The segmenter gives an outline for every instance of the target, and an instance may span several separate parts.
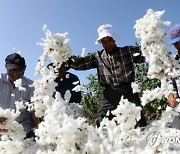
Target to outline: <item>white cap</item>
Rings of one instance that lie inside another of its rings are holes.
[[[97,31],[99,36],[95,43],[97,44],[101,44],[101,39],[103,39],[105,37],[109,37],[114,38],[112,39],[116,41],[118,38],[118,37],[114,32],[111,24],[104,24],[106,25],[101,25],[98,29]]]

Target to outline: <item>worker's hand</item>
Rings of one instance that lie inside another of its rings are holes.
[[[49,48],[50,52],[51,51],[55,50],[53,48]]]
[[[6,123],[7,118],[3,117],[0,117],[0,123],[1,125],[5,125]],[[9,131],[6,129],[0,128],[0,133],[5,133]]]
[[[4,133],[8,132],[8,129],[1,129],[0,127],[0,133]]]
[[[168,102],[170,106],[174,108],[175,107],[180,103],[176,100],[178,97],[179,96],[175,93],[170,93],[168,97]]]
[[[4,125],[6,122],[7,118],[3,117],[0,117],[0,124]]]
[[[168,74],[171,70],[171,68],[166,68],[168,69],[164,70],[163,74],[164,76],[168,76]]]
[[[41,119],[35,116],[35,112],[33,111],[31,114],[31,116],[35,124],[38,125],[41,121]]]

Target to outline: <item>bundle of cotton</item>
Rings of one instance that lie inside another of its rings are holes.
[[[137,93],[141,91],[141,84],[139,82],[135,81],[136,82],[132,82],[131,84],[132,90],[133,88],[133,93]]]
[[[34,87],[35,89],[33,97],[31,99],[32,103],[33,101],[35,113],[37,117],[43,117],[44,115],[45,110],[53,103],[53,94],[55,90],[55,86],[58,84],[54,82],[56,75],[51,71],[46,68],[44,68],[42,72],[43,76],[42,78],[34,82]]]
[[[164,11],[158,11],[156,12],[151,9],[149,9],[144,17],[136,21],[136,25],[134,27],[136,30],[136,37],[140,39],[141,39],[141,49],[146,59],[149,63],[148,76],[151,78],[157,78],[161,80],[161,88],[157,88],[150,92],[149,90],[143,92],[143,97],[141,98],[142,102],[143,105],[157,98],[157,99],[161,99],[163,95],[166,97],[170,94],[169,93],[173,91],[173,89],[172,85],[167,83],[167,79],[172,77],[176,77],[179,76],[180,72],[180,65],[170,54],[168,47],[165,42],[164,40],[167,35],[163,28],[163,25],[168,25],[171,23],[169,22],[165,22],[161,20],[161,17],[164,13]]]
[[[143,94],[141,98],[141,103],[144,107],[147,103],[154,101],[156,99],[157,99],[161,100],[164,94],[164,91],[159,87],[156,88],[152,90],[147,90],[143,91]]]
[[[21,78],[19,79],[14,82],[15,86],[16,87],[21,91],[26,91],[25,87],[22,87],[22,79]]]
[[[69,38],[68,37],[68,33],[60,34],[61,33],[53,34],[49,31],[51,30],[48,30],[46,25],[44,25],[43,29],[45,33],[46,37],[46,39],[42,39],[43,42],[37,44],[44,48],[44,52],[42,56],[40,58],[38,63],[36,67],[36,74],[39,74],[44,65],[44,63],[47,59],[49,56],[51,63],[52,61],[54,65],[59,67],[60,65],[61,67],[62,62],[66,62],[69,58],[71,55],[71,51],[72,51]]]
[[[156,11],[156,12],[151,9],[149,9],[144,17],[136,21],[136,23],[134,27],[136,31],[135,32],[136,37],[140,39],[141,39],[141,48],[143,55],[149,63],[148,76],[151,78],[156,78],[160,79],[163,78],[164,74],[162,73],[169,68],[173,68],[173,63],[171,58],[169,54],[169,49],[164,40],[167,35],[163,28],[163,25],[170,25],[170,22],[164,21],[161,20],[161,17],[164,13],[164,11]]]
[[[6,119],[7,120],[3,123],[0,123],[0,124],[1,129],[6,129],[9,131],[4,133],[6,134],[4,135],[8,134],[8,135],[13,133],[16,132],[16,134],[22,130],[22,132],[24,132],[23,129],[22,125],[15,121],[15,120],[20,114],[19,110],[17,108],[16,112],[15,110],[5,109],[5,110],[1,108],[0,109],[0,117],[2,117]],[[21,133],[23,134],[18,137],[22,137],[24,133]]]
[[[42,79],[34,82],[35,91],[32,100],[34,104],[34,108],[36,116],[43,117],[43,121],[39,125],[35,132],[37,136],[36,141],[40,146],[36,153],[57,153],[59,152],[64,153],[68,153],[71,151],[72,153],[82,151],[86,149],[93,152],[92,144],[89,146],[81,146],[86,143],[85,140],[87,140],[86,134],[89,134],[84,127],[88,127],[88,125],[84,123],[85,119],[83,117],[81,107],[75,104],[68,105],[71,96],[70,91],[67,91],[63,99],[57,91],[55,94],[55,86],[57,85],[54,81],[56,77],[56,70],[61,66],[62,62],[67,61],[70,56],[71,49],[70,46],[69,41],[66,34],[59,34],[53,35],[49,30],[45,30],[46,38],[43,43],[39,44],[44,47],[44,52],[39,61],[36,68],[36,74],[42,74]],[[44,65],[49,57],[54,67],[50,67],[47,69]],[[75,87],[73,91],[79,91],[81,87]],[[96,148],[95,150],[96,152],[92,153],[97,153]],[[77,82],[72,84],[78,84]],[[76,118],[80,116],[82,118]],[[93,131],[92,127],[91,129],[92,133]]]
[[[74,112],[70,111],[71,109],[66,101],[62,99],[59,93],[57,93],[54,102],[51,107],[46,110],[46,115],[45,113],[44,119],[39,125],[38,129],[35,130],[36,134],[39,138],[38,137],[37,142],[38,144],[46,146],[50,144],[54,147],[52,151],[56,151],[56,153],[60,152],[65,154],[68,153],[96,153],[99,151],[98,148],[98,135],[94,135],[96,134],[93,127],[88,125],[83,117],[75,118],[74,119],[74,115],[69,114]],[[40,148],[41,152],[45,150]],[[96,145],[96,148],[93,147]]]
[[[137,133],[134,130],[136,123],[140,118],[141,107],[136,107],[135,104],[131,103],[126,99],[122,99],[124,98],[122,97],[117,109],[111,112],[116,116],[110,121],[106,118],[103,119],[100,126],[97,130],[102,141],[102,143],[100,143],[104,145],[104,150],[108,152],[106,153],[112,153],[121,149],[127,149],[132,147],[135,145],[135,141],[138,141]],[[133,136],[135,138],[132,140]]]
[[[0,123],[0,129],[6,130],[8,131],[1,132],[1,134],[0,149],[1,153],[17,153],[17,154],[22,152],[24,148],[23,139],[24,141],[25,134],[24,130],[22,126],[22,125],[15,121],[15,120],[19,115],[20,113],[18,109],[16,110],[17,111],[8,109],[4,110],[1,107],[0,110],[0,117],[2,117],[6,119],[6,122],[4,123]]]
[[[34,95],[32,99],[32,101],[34,104],[35,112],[36,116],[41,117],[43,117],[47,108],[49,108],[53,102],[53,94],[55,90],[55,86],[58,84],[54,82],[54,81],[57,75],[56,73],[58,68],[60,67],[62,63],[67,61],[71,55],[71,47],[67,32],[63,34],[56,33],[58,34],[53,34],[48,30],[46,25],[44,25],[43,29],[46,35],[46,39],[41,39],[44,41],[41,43],[37,43],[41,46],[42,46],[44,51],[38,62],[36,67],[35,74],[41,74],[42,78],[41,79],[34,82],[35,92],[34,90]],[[54,67],[49,67],[48,69],[45,65],[45,64],[48,59],[49,58],[51,59],[50,60],[53,64]]]
[[[140,118],[141,107],[137,107],[134,103],[129,102],[127,99],[123,99],[123,97],[122,97],[118,106],[117,109],[111,112],[116,116],[112,119],[115,120],[118,124],[125,123],[119,127],[121,127],[121,131],[130,130],[128,129],[133,129],[136,123]]]
[[[168,76],[173,77],[179,77],[180,71],[180,65],[179,60],[174,59],[173,55],[172,57],[173,65],[174,67],[170,70],[167,71],[168,75]]]

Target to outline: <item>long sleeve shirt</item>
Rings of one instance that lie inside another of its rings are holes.
[[[145,58],[141,56],[141,52],[139,47],[130,46],[126,46],[124,47],[117,47],[111,52],[107,52],[104,50],[98,51],[90,54],[84,57],[78,57],[74,56],[72,57],[72,61],[69,62],[69,66],[74,69],[79,70],[86,70],[94,68],[98,69],[97,70],[99,83],[103,86],[109,85],[114,86],[118,86],[125,83],[134,81],[135,79],[135,74],[134,63],[139,63],[144,62]]]
[[[8,77],[7,74],[3,74],[0,79],[0,107],[3,109],[16,109],[15,104],[16,101],[30,102],[32,95],[33,97],[34,88],[32,87],[33,81],[29,79],[24,76],[20,79],[22,79],[22,87],[25,88],[25,91],[21,91],[16,87],[13,86]],[[19,116],[20,117],[17,117],[16,121],[22,124],[26,133],[30,132],[32,129],[30,121],[30,113],[25,109],[24,109]]]

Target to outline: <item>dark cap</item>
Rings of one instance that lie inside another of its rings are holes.
[[[24,69],[26,66],[25,61],[26,60],[17,53],[13,53],[13,54],[8,55],[5,60],[6,65],[5,63],[7,69],[9,70],[14,69]]]

